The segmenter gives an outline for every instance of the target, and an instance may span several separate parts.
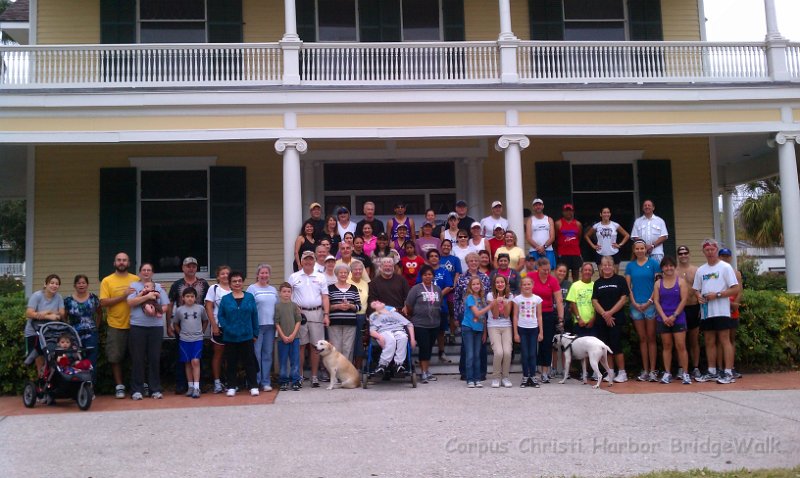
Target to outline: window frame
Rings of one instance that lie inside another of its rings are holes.
[[[319,15],[320,11],[319,4],[320,0],[314,0],[314,25],[317,42],[326,43],[361,43],[360,6],[360,2],[365,0],[355,0],[354,21],[355,35],[356,39],[353,41],[339,41],[325,40],[320,37],[320,30]],[[436,40],[416,40],[412,42],[444,42],[444,13],[442,0],[435,0],[438,4],[438,12],[439,10],[438,22],[439,38]],[[400,42],[407,42],[404,38],[405,34],[403,22],[403,8],[404,0],[399,0],[400,9],[399,13],[400,29]]]
[[[197,276],[207,280],[211,277],[211,211],[210,168],[217,165],[217,157],[198,157],[129,157],[130,165],[136,169],[136,256],[139,260],[139,264],[134,265],[137,269],[144,260],[142,253],[142,171],[163,171],[206,171],[206,225],[207,229],[206,254],[209,263],[204,266],[208,269],[202,272],[199,268],[204,265],[198,265]],[[155,272],[152,280],[168,282],[176,281],[183,277],[183,272]],[[166,199],[144,200],[144,202],[152,202]]]
[[[203,5],[204,15],[203,19],[165,19],[161,20],[157,19],[149,19],[143,20],[141,17],[141,0],[136,0],[136,40],[137,44],[142,44],[142,23],[146,23],[150,24],[157,23],[202,23],[204,27],[204,37],[203,41],[197,43],[208,43],[209,34],[208,19],[208,3],[204,0]],[[154,44],[165,43],[166,42],[160,41]]]
[[[607,23],[622,23],[624,39],[619,41],[630,41],[630,35],[627,0],[618,0],[621,4],[623,18],[609,19],[567,19],[566,4],[569,0],[561,0],[562,6],[562,18],[564,35],[565,41],[580,41],[578,40],[567,40],[568,24]],[[603,41],[601,40],[581,40],[584,41]]]

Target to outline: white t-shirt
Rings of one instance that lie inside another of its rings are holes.
[[[219,305],[223,297],[231,293],[231,290],[226,290],[218,284],[213,284],[209,289],[207,293],[205,298],[205,302],[213,302],[213,312],[214,316],[213,320],[218,324],[217,316],[219,308]]]
[[[617,254],[620,250],[618,248],[612,247],[612,244],[617,242],[619,224],[611,220],[607,226],[599,222],[593,225],[596,234],[597,242],[602,248],[597,253],[602,256],[608,256]]]
[[[738,283],[734,270],[728,263],[720,260],[718,263],[712,266],[707,264],[700,266],[696,272],[693,285],[693,289],[699,291],[701,295],[712,294],[723,291]],[[728,297],[723,297],[710,300],[703,308],[703,319],[710,317],[730,317],[730,301]]]
[[[451,251],[452,255],[458,257],[461,263],[461,268],[462,272],[468,270],[467,264],[465,259],[468,254],[472,252],[476,252],[469,246],[463,249],[456,244],[454,244]]]
[[[511,313],[513,313],[507,305],[508,317],[497,317],[493,316],[491,308],[488,313],[487,327],[491,328],[494,327],[512,327]],[[486,297],[487,303],[489,303],[494,300],[493,294],[489,292]],[[509,296],[506,300],[513,302],[514,298],[513,294]]]
[[[502,217],[496,219],[490,215],[482,219],[480,222],[482,229],[483,236],[487,239],[491,239],[494,235],[494,230],[498,224],[502,226],[504,231],[507,230],[509,225],[508,220]]]
[[[535,328],[539,327],[537,313],[537,309],[543,301],[540,297],[534,294],[529,297],[525,297],[521,294],[514,297],[513,300],[517,305],[519,309],[518,327],[523,328]]]
[[[650,219],[643,215],[635,220],[630,237],[639,238],[644,240],[646,244],[651,245],[659,238],[668,236],[667,228],[663,219],[654,214]],[[663,244],[657,246],[652,250],[651,254],[659,254],[663,255]]]
[[[546,215],[539,219],[534,216],[530,216],[530,229],[533,241],[539,245],[544,245],[550,240],[550,218]],[[553,245],[551,244],[544,249],[547,251],[553,251]],[[532,246],[530,250],[533,250]]]
[[[344,236],[346,232],[351,232],[355,236],[356,228],[357,224],[351,220],[345,228],[337,220],[337,230],[340,237],[344,240]]]

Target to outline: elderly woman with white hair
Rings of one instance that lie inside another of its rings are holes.
[[[272,390],[271,383],[271,373],[273,361],[273,351],[275,340],[275,324],[274,320],[275,306],[278,301],[278,293],[275,287],[269,284],[271,273],[271,265],[263,263],[257,266],[256,276],[257,282],[247,287],[247,292],[254,296],[257,308],[259,328],[259,335],[254,346],[254,351],[259,370],[257,376],[257,381],[262,390],[268,392]],[[228,377],[229,387],[232,382],[233,378]]]
[[[330,306],[330,324],[328,328],[328,335],[330,343],[352,363],[353,357],[353,349],[355,341],[357,321],[357,313],[361,307],[361,300],[358,288],[347,281],[351,271],[349,266],[344,264],[337,264],[333,271],[336,278],[336,282],[328,286],[328,294]]]

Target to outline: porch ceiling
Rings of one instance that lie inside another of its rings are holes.
[[[0,178],[0,200],[7,199],[24,199],[26,196],[26,169],[27,147],[18,145],[8,145],[0,144]]]
[[[768,142],[772,135],[765,133],[755,133],[726,136],[717,136],[713,138],[716,150],[719,183],[721,187],[732,186],[755,180],[777,175],[779,171],[777,149],[769,147]]]

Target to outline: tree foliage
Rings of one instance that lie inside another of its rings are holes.
[[[751,182],[744,185],[744,190],[748,197],[743,201],[738,210],[737,219],[744,233],[747,240],[757,247],[767,247],[783,245],[782,211],[780,194],[781,190],[779,178],[775,177]]]
[[[0,201],[0,241],[7,243],[11,246],[12,255],[21,261],[25,256],[26,213],[25,200],[8,200],[6,201]]]

